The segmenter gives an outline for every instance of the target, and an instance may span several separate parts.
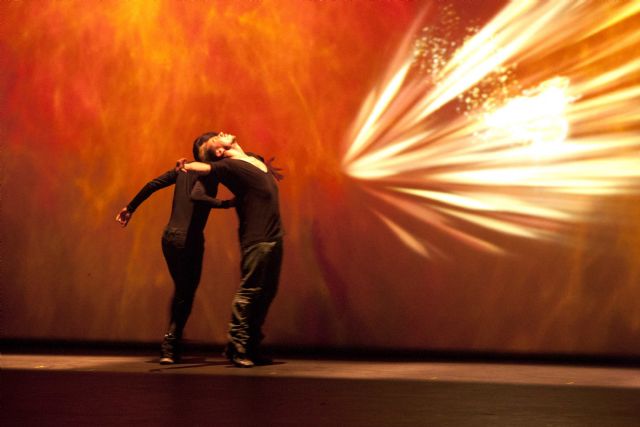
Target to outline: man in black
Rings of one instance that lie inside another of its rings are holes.
[[[278,191],[276,180],[279,175],[271,170],[261,159],[254,155],[247,155],[235,141],[235,136],[223,133],[219,133],[204,144],[201,158],[211,161],[205,163],[197,162],[185,163],[186,159],[179,159],[177,169],[187,172],[194,171],[209,178],[213,177],[228,188],[235,195],[235,204],[239,221],[239,236],[242,253],[241,268],[242,278],[240,286],[233,300],[228,344],[224,354],[238,367],[249,367],[270,362],[259,356],[258,347],[263,338],[262,327],[268,311],[277,291],[283,251],[283,231],[280,217]],[[201,186],[195,185],[192,198],[213,207],[217,202],[214,198],[206,194]]]
[[[194,203],[191,199],[191,192],[198,178],[196,173],[186,173],[170,170],[147,183],[131,201],[128,205],[121,210],[115,218],[125,228],[137,207],[158,190],[175,184],[174,190],[171,215],[162,237],[162,250],[170,273],[174,283],[174,292],[170,308],[170,323],[161,346],[161,364],[175,364],[180,360],[181,341],[184,328],[191,311],[196,290],[200,280],[204,247],[204,237],[203,232],[211,207],[220,208],[229,208],[234,204],[230,201],[221,201],[215,198],[218,185],[214,176],[202,181],[199,188],[212,198],[208,204]],[[199,160],[199,138],[194,141],[194,157]]]

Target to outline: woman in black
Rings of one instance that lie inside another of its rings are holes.
[[[162,237],[162,250],[175,287],[170,308],[170,322],[161,347],[161,364],[177,363],[180,359],[182,334],[193,304],[194,298],[200,279],[204,249],[204,236],[203,232],[211,208],[231,208],[234,202],[215,199],[218,183],[213,177],[202,181],[203,191],[213,200],[207,205],[192,202],[190,194],[198,178],[195,173],[186,173],[170,170],[147,183],[131,201],[128,205],[119,212],[116,219],[123,227],[127,225],[132,215],[141,203],[155,192],[174,184],[174,190],[171,215]],[[199,160],[198,153],[200,137],[194,143],[194,157]]]

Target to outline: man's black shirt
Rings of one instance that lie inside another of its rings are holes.
[[[211,163],[211,171],[209,176],[226,186],[235,196],[235,202],[239,223],[239,234],[240,244],[243,249],[257,243],[278,240],[284,235],[279,210],[279,193],[275,179],[269,171],[264,172],[252,164],[240,159],[225,158]],[[193,199],[212,203],[213,198],[203,194],[203,189],[196,184],[192,193]]]

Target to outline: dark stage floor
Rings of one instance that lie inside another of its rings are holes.
[[[151,356],[5,354],[1,358],[2,410],[0,414],[0,424],[4,426],[77,426],[81,425],[184,426],[548,426],[640,426],[640,369],[636,367],[597,366],[523,363],[415,361],[355,361],[292,359],[276,360],[276,365],[247,369],[232,368],[219,357],[189,357],[180,365],[162,366]]]

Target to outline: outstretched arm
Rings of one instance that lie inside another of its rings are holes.
[[[177,176],[177,172],[175,170],[171,170],[148,182],[131,201],[128,205],[121,209],[121,211],[117,214],[115,219],[121,226],[126,227],[132,215],[140,204],[144,202],[150,195],[157,191],[170,185],[175,184]]]
[[[181,171],[185,172],[192,171],[200,175],[208,175],[211,171],[211,165],[205,163],[194,161],[196,162],[191,162],[187,163],[187,158],[181,158],[176,162],[176,166],[175,171]]]
[[[191,192],[191,200],[198,202],[203,203],[212,208],[220,208],[225,209],[230,208],[235,206],[235,199],[227,200],[222,200],[209,196],[206,192],[205,186],[203,184],[199,179],[195,184]]]

